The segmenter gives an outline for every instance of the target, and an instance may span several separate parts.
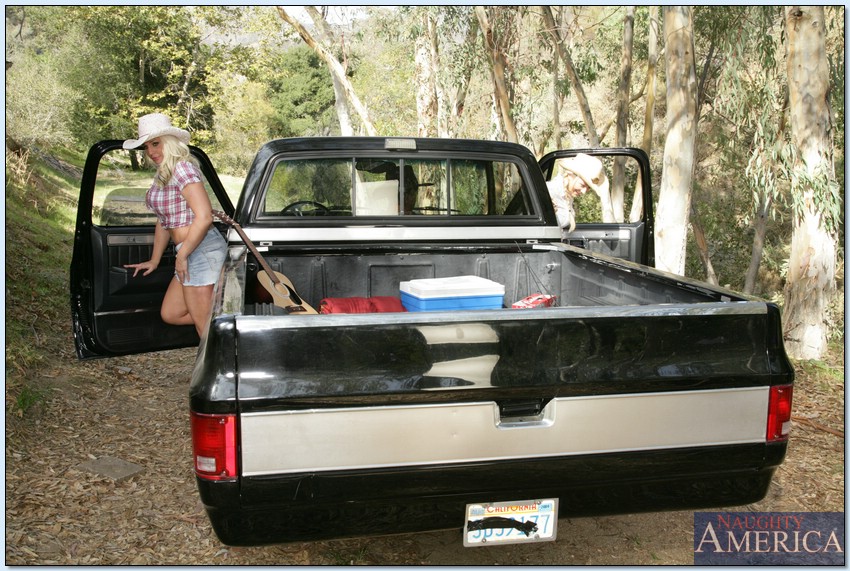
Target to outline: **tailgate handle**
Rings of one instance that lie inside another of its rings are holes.
[[[539,420],[542,416],[545,407],[551,399],[545,398],[539,398],[535,399],[523,399],[499,401],[498,403],[500,419],[504,420],[509,419],[516,421],[520,419]]]

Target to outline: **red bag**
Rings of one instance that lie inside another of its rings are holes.
[[[369,299],[373,307],[372,311],[377,312],[404,312],[406,311],[399,298],[392,296],[374,296]]]
[[[391,296],[375,296],[368,298],[359,297],[337,298],[325,298],[320,301],[320,313],[324,314],[337,313],[362,313],[385,312],[402,312],[406,311],[398,298]]]
[[[551,307],[556,301],[556,296],[552,295],[546,295],[538,293],[527,297],[512,304],[512,308],[520,309],[524,309],[540,307]]]

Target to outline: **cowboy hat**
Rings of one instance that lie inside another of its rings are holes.
[[[561,169],[577,175],[592,190],[597,194],[607,193],[608,189],[608,180],[602,163],[598,158],[582,153],[580,153],[572,157],[562,160],[560,164]]]
[[[138,130],[139,138],[125,140],[123,144],[123,149],[134,149],[140,147],[148,140],[167,135],[173,136],[187,145],[190,139],[190,135],[188,131],[178,128],[172,126],[170,119],[166,115],[159,113],[152,113],[143,116],[139,119]]]

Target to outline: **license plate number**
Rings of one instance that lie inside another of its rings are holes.
[[[538,500],[468,504],[466,508],[466,519],[464,527],[464,547],[499,545],[515,543],[530,543],[555,540],[557,531],[557,499],[544,499]]]

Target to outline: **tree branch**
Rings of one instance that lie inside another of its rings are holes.
[[[345,72],[338,60],[316,41],[308,31],[296,20],[289,15],[283,7],[278,6],[277,10],[282,19],[295,29],[301,37],[303,41],[321,57],[329,67],[332,74],[341,84],[348,99],[360,117],[367,132],[371,136],[377,136],[377,132],[369,117],[368,111],[356,94],[351,84],[346,77]]]

